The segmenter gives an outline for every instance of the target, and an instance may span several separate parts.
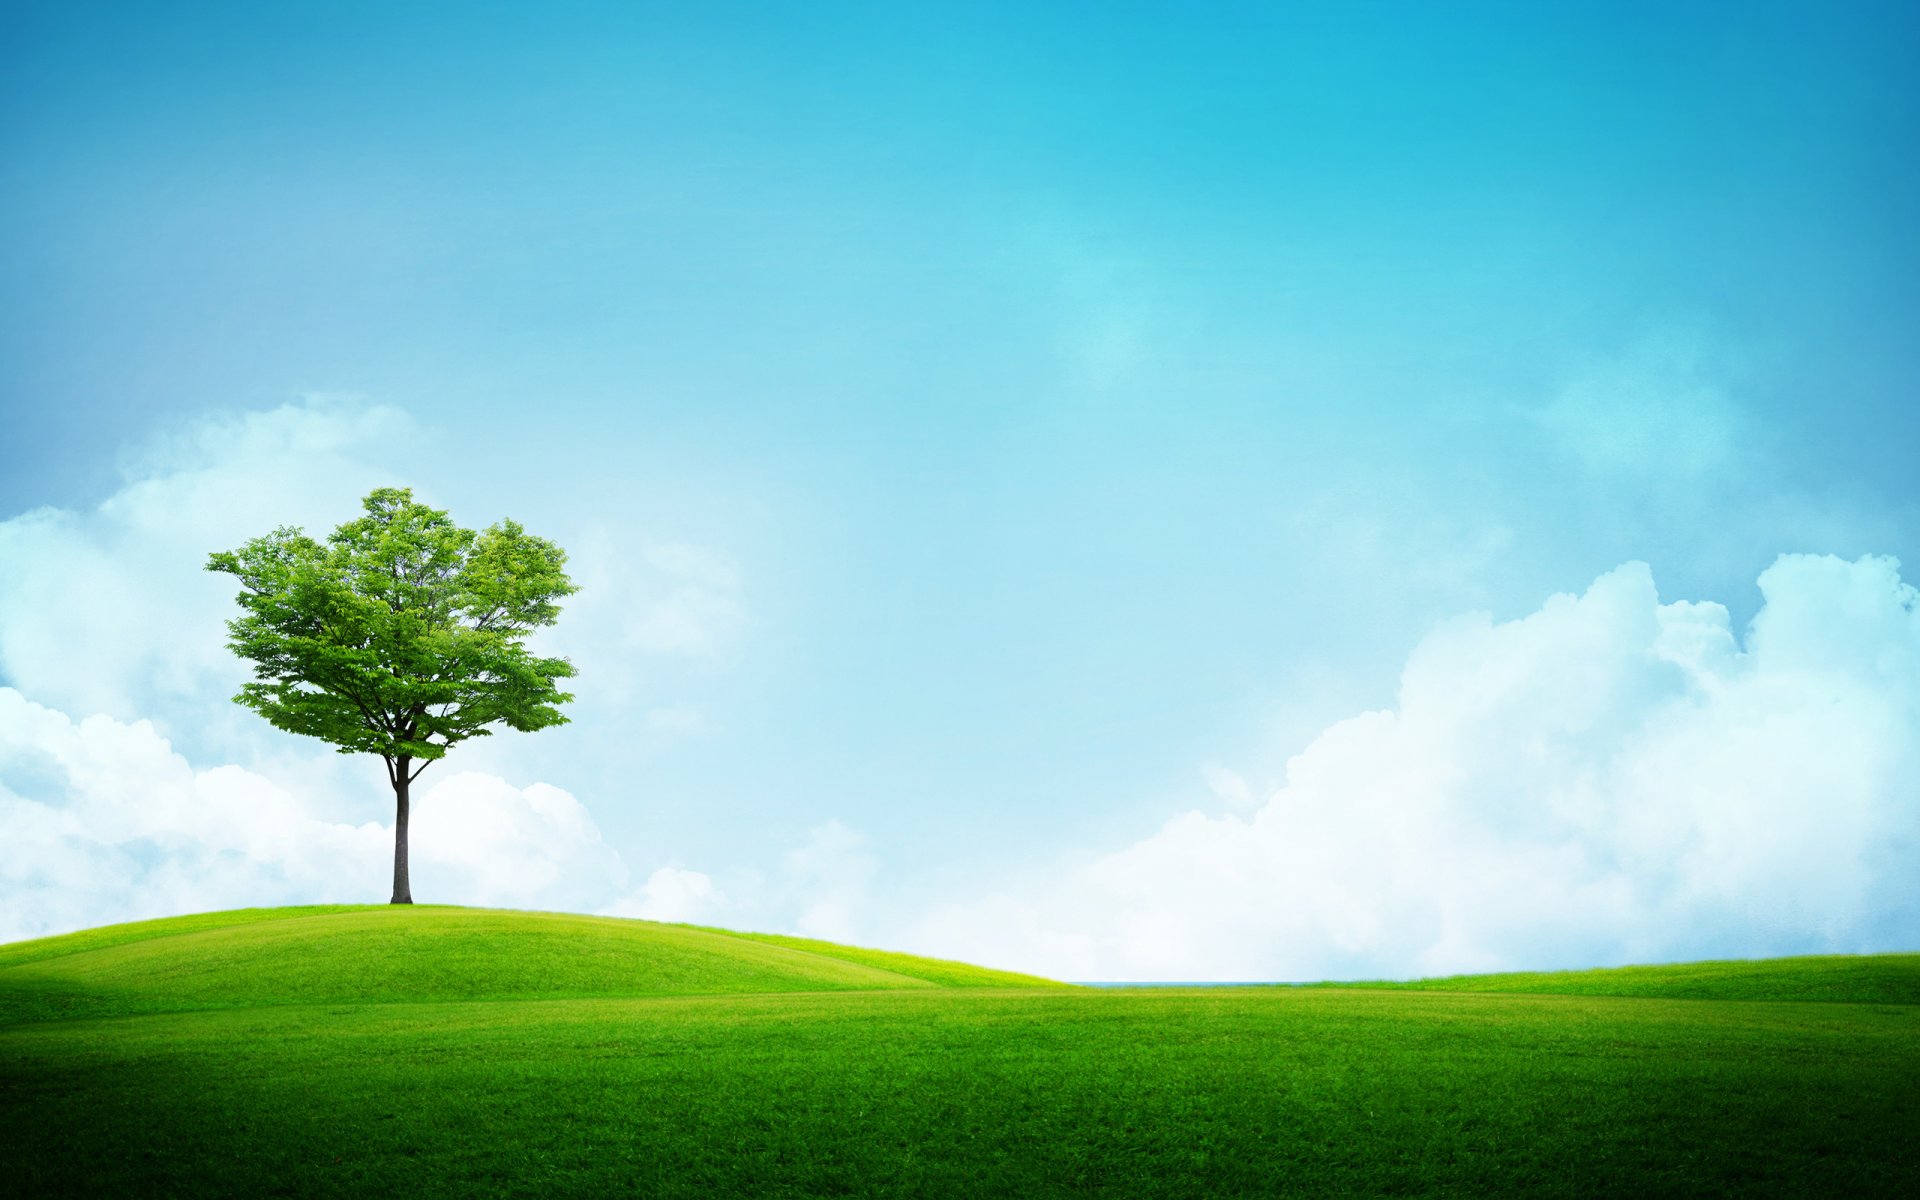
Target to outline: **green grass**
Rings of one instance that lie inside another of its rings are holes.
[[[368,910],[370,906],[327,905],[319,906],[232,910],[111,925],[58,936],[0,944],[0,968],[74,954],[78,952],[189,932],[307,916]]]
[[[1920,954],[1814,956],[1772,959],[1714,961],[1573,971],[1467,975],[1398,982],[1364,982],[1309,985],[1319,987],[1731,1000],[1779,1000],[1920,1005]]]
[[[757,933],[733,933],[723,930],[712,931],[761,943],[824,955],[893,972],[941,986],[966,987],[1063,987],[1055,981],[962,963],[924,958],[896,952],[847,946],[828,942],[785,935]]]
[[[0,1176],[17,1195],[991,1196],[1505,1195],[1906,1195],[1920,1193],[1920,1006],[1837,1000],[1833,984],[1801,985],[1792,962],[1738,999],[1525,994],[1482,981],[1482,991],[1381,988],[1096,989],[950,986],[995,981],[991,973],[874,951],[636,922],[453,910],[339,910],[235,922],[147,923],[138,938],[94,930],[61,955],[53,938],[0,973]],[[49,979],[87,1002],[75,1009],[48,1004]]]
[[[443,907],[379,906],[243,911],[111,927],[23,944],[0,971],[0,1023],[23,1020],[361,1000],[392,1001],[547,999],[619,996],[983,986],[1059,986],[1037,978],[908,956],[616,918]]]

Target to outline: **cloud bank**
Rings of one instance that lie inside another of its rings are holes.
[[[1719,604],[1660,603],[1648,568],[1631,563],[1515,622],[1463,617],[1423,640],[1405,666],[1398,705],[1325,728],[1270,796],[1226,762],[1202,770],[1213,801],[1125,849],[1066,861],[1044,878],[991,883],[915,914],[884,907],[885,864],[858,832],[828,820],[765,875],[735,863],[724,880],[670,862],[638,880],[573,793],[474,771],[430,775],[416,800],[413,872],[420,893],[449,901],[746,924],[912,948],[1071,978],[1316,978],[1920,946],[1920,606],[1892,560],[1786,556],[1760,577],[1764,607],[1738,636]],[[393,480],[370,456],[407,418],[391,409],[314,402],[205,424],[145,455],[123,489],[92,510],[41,509],[0,523],[0,918],[0,939],[31,936],[117,920],[232,906],[384,897],[392,840],[386,796],[324,748],[272,734],[226,699],[245,670],[222,647],[228,587],[199,569],[208,547],[234,544],[279,519],[326,528],[368,487]],[[619,680],[636,654],[712,663],[731,656],[748,621],[737,563],[714,551],[610,536],[581,543],[594,594],[571,626],[578,658],[602,662],[601,721],[650,740],[696,735],[710,720],[698,704],[620,696]]]
[[[8,851],[0,860],[0,942],[120,921],[233,907],[381,899],[392,877],[392,824],[327,820],[310,799],[257,773],[231,764],[197,770],[145,721],[127,723],[99,714],[78,721],[0,686],[0,826]],[[538,783],[521,789],[480,771],[426,777],[413,805],[409,861],[415,889],[439,902],[576,911],[606,911],[680,921],[706,919],[723,900],[705,874],[665,868],[631,890],[628,869],[580,801],[562,789]]]
[[[1460,618],[1425,638],[1405,664],[1397,707],[1335,723],[1289,763],[1285,784],[1251,814],[1188,812],[1131,847],[932,910],[911,935],[920,949],[1079,979],[1300,979],[1368,977],[1920,946],[1920,606],[1892,559],[1783,556],[1759,578],[1765,603],[1741,640],[1718,603],[1660,603],[1649,568],[1630,563],[1514,622]]]

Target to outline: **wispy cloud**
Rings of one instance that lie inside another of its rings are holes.
[[[834,819],[810,830],[805,844],[787,853],[783,861],[786,888],[793,896],[792,906],[799,913],[792,923],[796,931],[809,936],[840,941],[859,940],[873,925],[868,888],[878,866],[863,835]]]
[[[205,419],[130,453],[124,486],[90,510],[40,508],[0,522],[0,679],[43,702],[74,712],[164,718],[227,696],[239,670],[223,647],[231,590],[202,570],[207,554],[283,523],[327,527],[349,515],[363,492],[395,478],[380,465],[377,444],[409,428],[405,414],[390,408],[319,399],[262,412]]]
[[[1725,389],[1722,370],[1713,370],[1702,339],[1677,330],[1641,341],[1631,351],[1607,362],[1593,364],[1570,380],[1553,399],[1529,414],[1560,451],[1591,472],[1685,484],[1733,467],[1756,450],[1751,420]]]

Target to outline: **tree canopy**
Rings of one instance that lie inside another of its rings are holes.
[[[279,728],[325,740],[344,753],[369,752],[382,756],[401,805],[396,900],[403,894],[406,785],[455,745],[501,725],[526,732],[566,722],[559,705],[572,699],[558,684],[576,673],[567,659],[537,656],[524,645],[530,631],[555,623],[561,599],[577,590],[564,572],[565,552],[509,519],[478,532],[457,527],[445,512],[417,502],[409,489],[381,488],[364,498],[364,515],[337,528],[323,544],[290,526],[209,557],[207,568],[239,578],[242,615],[228,622],[230,649],[254,664],[254,677],[234,698]]]

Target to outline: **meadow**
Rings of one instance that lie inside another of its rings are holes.
[[[1376,986],[1089,989],[934,960],[808,941],[606,918],[384,906],[246,911],[121,926],[0,948],[0,1177],[21,1195],[789,1196],[1700,1195],[1920,1195],[1920,955],[1778,960]]]

